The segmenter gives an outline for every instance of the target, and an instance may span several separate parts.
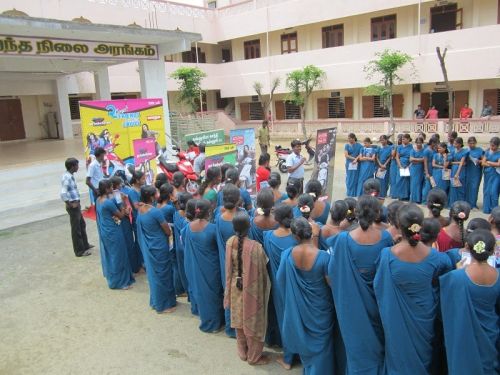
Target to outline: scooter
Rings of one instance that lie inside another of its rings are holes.
[[[186,159],[186,154],[179,149],[175,146],[172,146],[172,150],[171,153],[165,152],[158,157],[158,166],[162,172],[166,175],[169,182],[172,182],[173,178],[173,174],[178,171],[182,172],[184,176],[187,181],[186,187],[186,191],[192,194],[196,194],[199,186],[198,183],[198,177],[194,171],[191,163]],[[165,156],[165,154],[169,155],[170,153],[171,157],[169,161]]]
[[[276,145],[275,148],[275,152],[277,160],[277,164],[276,165],[282,173],[286,173],[288,169],[287,170],[286,161],[287,157],[291,154],[292,150],[288,148],[284,148],[283,149],[281,145]]]

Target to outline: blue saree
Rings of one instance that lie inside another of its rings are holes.
[[[449,189],[450,181],[448,180],[442,180],[443,174],[444,159],[442,155],[438,153],[436,153],[433,158],[434,163],[442,167],[433,167],[433,170],[432,175],[436,184],[436,188],[437,187],[443,190],[448,194],[449,193]]]
[[[483,194],[483,212],[488,214],[496,207],[498,206],[500,189],[500,170],[494,167],[488,166],[483,168],[484,173]],[[500,151],[496,151],[494,154],[491,150],[485,152],[486,160],[496,162],[500,159]]]
[[[278,289],[284,301],[284,310],[281,334],[283,341],[287,343],[288,350],[299,354],[304,367],[304,375],[334,374],[334,347],[333,340],[334,318],[334,307],[330,288],[325,279],[327,272],[330,256],[325,252],[319,251],[313,267],[308,271],[301,270],[296,267],[292,255],[292,248],[283,251],[279,268],[276,276]]]
[[[379,197],[386,198],[389,186],[390,178],[390,165],[394,162],[390,161],[387,165],[386,169],[386,173],[384,178],[376,178],[380,182],[381,188]],[[386,146],[378,148],[377,158],[381,164],[385,164],[387,160],[391,158],[391,153],[393,148],[388,145]]]
[[[189,282],[192,287],[193,294],[198,308],[199,316],[201,321],[199,327],[201,331],[211,333],[218,331],[224,324],[223,293],[223,289],[221,279],[220,265],[216,235],[216,228],[214,224],[208,223],[202,231],[192,231],[189,224],[185,226],[184,235],[185,263],[185,267]]]
[[[465,199],[466,168],[465,163],[468,157],[468,150],[463,148],[459,151],[455,150],[450,156],[450,162],[460,162],[461,158],[465,158],[459,177],[460,187],[453,186],[453,181],[458,171],[459,165],[452,164],[451,169],[451,177],[450,190],[448,204],[450,207],[456,201],[464,201]]]
[[[348,232],[343,232],[337,235],[328,272],[332,286],[332,291],[340,329],[346,350],[348,373],[357,374],[384,374],[384,333],[373,288],[373,280],[375,275],[376,263],[382,249],[387,246],[391,246],[393,242],[390,233],[384,230],[381,234],[381,239],[377,243],[370,245],[361,245],[354,241]]]
[[[422,200],[422,190],[424,182],[424,166],[423,162],[419,163],[413,161],[410,165],[410,201],[420,204]],[[424,158],[424,150],[418,150],[412,149],[411,153],[411,157],[418,158]]]
[[[385,365],[387,374],[429,374],[433,357],[433,341],[435,337],[435,322],[437,314],[439,297],[436,288],[433,284],[439,276],[451,269],[451,262],[445,254],[439,254],[436,249],[431,249],[429,254],[421,262],[413,263],[401,261],[392,253],[391,248],[387,247],[382,250],[374,281],[374,289],[378,304],[385,335]]]
[[[168,237],[160,226],[166,222],[163,215],[159,209],[153,207],[148,212],[141,214],[139,213],[137,219],[137,231],[139,244],[143,254],[147,270],[147,275],[150,291],[150,306],[158,312],[161,312],[172,307],[176,306],[176,295],[173,276],[173,261],[169,246]]]
[[[404,200],[408,200],[410,197],[410,177],[406,176],[401,177],[399,167],[398,165],[398,171],[396,181],[396,187],[395,187],[397,198]],[[400,163],[402,168],[406,168],[410,166],[410,154],[414,147],[410,144],[406,145],[399,145],[397,148],[397,152],[399,155]]]
[[[500,302],[500,277],[497,277],[496,283],[490,286],[481,286],[474,283],[470,280],[464,268],[450,272],[440,278],[441,298],[441,308],[443,319],[446,350],[449,373],[455,375],[494,375],[500,373],[500,366],[499,362],[500,354],[499,348],[500,330],[499,322]]]
[[[356,196],[360,196],[363,195],[363,185],[366,180],[374,177],[375,172],[376,168],[375,160],[363,160],[358,162],[359,168],[358,178],[356,192]],[[376,154],[377,150],[373,147],[363,147],[360,154],[364,157],[370,157]]]
[[[135,282],[130,265],[127,252],[127,248],[121,224],[117,224],[113,218],[113,214],[120,210],[113,199],[107,199],[102,202],[98,199],[96,203],[96,217],[99,237],[100,239],[100,250],[103,273],[108,283],[109,289],[122,289],[128,287]]]
[[[424,151],[424,157],[426,158],[427,162],[427,167],[429,176],[433,176],[433,171],[432,162],[435,152],[431,147],[427,146]],[[427,196],[432,187],[430,180],[425,176],[425,168],[424,171],[424,181],[422,193],[422,204],[426,204],[427,200]]]
[[[466,160],[465,171],[465,199],[471,206],[471,208],[477,208],[477,202],[480,183],[481,183],[482,175],[481,159],[484,153],[483,149],[479,147],[472,148],[474,149],[469,148],[469,154]]]
[[[356,195],[358,176],[359,162],[356,170],[349,170],[349,164],[353,161],[347,158],[345,162],[346,174],[346,197],[355,197]],[[347,143],[344,148],[348,155],[355,158],[360,154],[362,148],[361,144],[357,143],[351,144]]]
[[[264,250],[269,259],[268,270],[272,286],[271,291],[275,316],[273,318],[270,311],[268,311],[268,326],[274,324],[278,326],[277,332],[279,336],[283,326],[284,306],[284,301],[280,293],[278,292],[276,275],[280,264],[282,254],[284,250],[291,248],[297,245],[297,242],[291,234],[285,237],[279,237],[274,234],[274,231],[266,231],[264,234]],[[286,343],[278,337],[282,344],[284,361],[288,364],[292,364],[293,360],[293,354],[288,349]]]

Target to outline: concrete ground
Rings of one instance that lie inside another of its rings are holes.
[[[149,308],[149,293],[145,274],[138,276],[133,289],[126,291],[111,291],[102,275],[98,249],[88,258],[74,258],[71,244],[69,220],[59,199],[59,179],[64,167],[64,159],[70,155],[82,158],[81,144],[77,140],[65,143],[62,151],[55,149],[55,142],[41,145],[19,145],[31,161],[14,165],[0,165],[0,183],[4,190],[0,198],[0,276],[0,374],[149,374],[299,374],[302,370],[298,367],[289,372],[283,370],[275,363],[261,367],[251,367],[237,358],[235,340],[226,338],[223,333],[209,335],[198,331],[198,319],[191,315],[186,299],[181,298],[176,312],[171,315],[158,315]],[[342,145],[338,144],[333,200],[344,198],[345,173],[343,166]],[[87,225],[90,242],[98,246],[96,223],[88,220]],[[81,191],[85,190],[82,180],[85,173],[83,169],[77,175]],[[2,145],[0,159],[11,156]],[[485,216],[475,209],[470,217]],[[37,157],[31,154],[33,150],[44,151]]]

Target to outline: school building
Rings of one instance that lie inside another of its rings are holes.
[[[397,131],[445,132],[450,110],[456,118],[454,126],[464,137],[474,133],[486,140],[500,132],[500,83],[500,0],[427,1],[423,0],[239,0],[209,0],[203,8],[161,0],[82,0],[60,1],[3,0],[0,5],[0,118],[0,142],[15,139],[70,138],[79,134],[78,101],[103,98],[133,98],[154,95],[168,99],[168,109],[173,116],[185,111],[178,101],[178,84],[168,76],[180,66],[197,66],[208,75],[203,81],[202,110],[205,116],[212,116],[217,126],[257,126],[266,115],[252,86],[259,81],[267,94],[275,77],[282,79],[271,106],[273,132],[287,136],[297,134],[300,110],[287,99],[286,74],[312,63],[326,72],[326,79],[309,99],[306,117],[309,130],[337,124],[340,135],[352,132],[374,136],[388,131],[387,107],[381,97],[367,94],[365,88],[377,81],[368,79],[363,67],[378,53],[386,49],[401,51],[412,56],[414,69],[406,68],[399,74],[404,81],[396,87],[393,103]],[[65,58],[63,53],[50,57],[8,55],[6,38],[13,35],[33,37],[40,42],[49,37],[74,40],[86,40],[159,45],[160,63],[145,59],[120,59],[115,56],[94,56],[94,60]],[[455,100],[450,104],[443,86],[443,77],[435,47],[447,48],[446,65]],[[432,104],[438,108],[440,120],[432,122],[413,120],[413,112],[419,103],[426,111]],[[459,110],[466,102],[474,110],[474,119],[465,123],[458,120]],[[493,117],[486,119],[478,119],[486,99],[493,108]],[[5,118],[10,119],[11,125],[5,126]]]

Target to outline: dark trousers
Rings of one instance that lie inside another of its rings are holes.
[[[77,257],[81,256],[90,247],[87,236],[86,231],[86,224],[84,219],[82,215],[80,205],[74,208],[73,208],[66,204],[66,210],[70,216],[70,220],[72,240],[74,252]]]
[[[262,155],[267,154],[268,152],[268,145],[266,145],[260,144],[261,154]]]

